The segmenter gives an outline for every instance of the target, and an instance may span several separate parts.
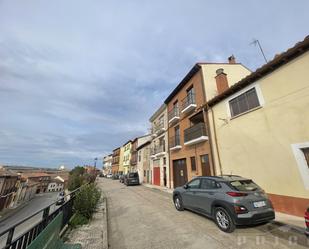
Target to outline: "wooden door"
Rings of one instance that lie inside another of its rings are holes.
[[[160,186],[160,167],[154,167],[153,170],[153,174],[154,180],[153,184],[159,186]]]
[[[211,172],[210,167],[209,158],[208,154],[204,154],[206,155],[202,155],[200,156],[201,164],[202,172],[202,176],[211,176]]]
[[[180,159],[178,160],[173,160],[173,172],[174,188],[180,186],[181,186],[188,182],[187,173],[186,159]]]

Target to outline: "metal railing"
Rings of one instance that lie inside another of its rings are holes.
[[[190,92],[182,101],[182,110],[183,110],[187,107],[192,104],[196,104],[195,99],[195,94],[192,92]]]
[[[61,229],[68,223],[73,214],[73,202],[75,198],[76,193],[78,193],[83,186],[82,186],[68,194],[64,196],[67,201],[58,208],[50,213],[52,205],[56,205],[57,201],[54,202],[42,209],[16,223],[2,232],[0,234],[0,247],[5,249],[26,248],[43,230],[58,214],[59,212],[63,212],[63,219]],[[30,224],[32,225],[30,229],[28,229],[20,234],[15,234],[17,226],[28,225],[29,221],[36,216],[42,214],[41,218],[34,226],[32,221]],[[2,238],[6,236],[5,243]]]
[[[178,135],[174,136],[169,138],[169,148],[172,148],[180,145],[180,136]]]
[[[160,144],[162,145],[155,145],[151,150],[151,155],[153,155],[163,152],[165,152],[165,144]]]
[[[164,127],[164,122],[163,120],[158,123],[154,124],[152,128],[152,132],[153,134],[158,132],[163,131]]]
[[[203,136],[207,136],[207,133],[205,123],[199,123],[195,125],[194,125],[191,127],[184,130],[184,142],[187,142],[200,137]]]
[[[175,117],[179,117],[179,108],[178,107],[174,107],[170,112],[169,110],[168,117],[169,121],[170,120]]]

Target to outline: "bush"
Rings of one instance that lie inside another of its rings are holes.
[[[70,226],[73,228],[76,228],[78,226],[83,225],[88,223],[88,219],[82,215],[78,213],[76,213],[72,218],[70,222]]]
[[[90,219],[93,213],[94,212],[99,201],[101,196],[101,193],[98,188],[97,188],[95,183],[93,183],[82,186],[80,191],[77,194],[74,201],[74,211],[78,214],[83,216],[88,219]]]

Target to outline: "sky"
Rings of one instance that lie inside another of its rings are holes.
[[[94,164],[94,158],[99,158],[98,166],[102,165],[101,158],[130,139],[147,133],[150,117],[196,62],[226,62],[228,57],[233,54],[237,61],[254,70],[264,64],[263,58],[257,47],[249,44],[255,39],[259,39],[267,58],[271,59],[276,54],[284,51],[308,35],[309,10],[309,1],[305,0],[292,1],[286,0],[261,1],[241,0],[236,1],[224,0],[218,1],[196,0],[117,1],[93,0],[44,0],[0,0],[0,165],[23,165],[45,167],[58,167],[62,165],[71,168],[77,165]]]

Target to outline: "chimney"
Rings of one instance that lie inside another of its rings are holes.
[[[227,76],[224,72],[224,69],[220,68],[216,70],[216,74],[218,74],[215,76],[217,89],[218,95],[220,94],[229,88],[228,83]]]
[[[229,64],[236,64],[236,57],[235,59],[234,55],[230,55],[232,56],[228,57],[228,60]]]

